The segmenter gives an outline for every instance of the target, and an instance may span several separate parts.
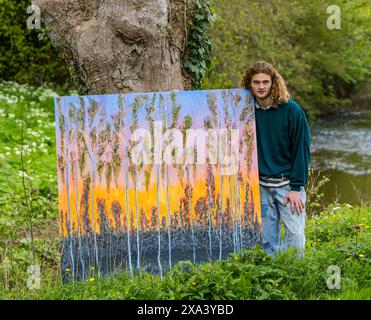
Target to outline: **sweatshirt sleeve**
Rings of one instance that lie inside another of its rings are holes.
[[[292,163],[292,169],[290,178],[290,182],[291,190],[296,191],[300,191],[300,187],[306,185],[307,181],[308,172],[308,168],[310,163],[310,131],[306,117],[304,112],[299,105],[295,105],[290,115],[289,120],[290,125],[289,130],[290,144]]]

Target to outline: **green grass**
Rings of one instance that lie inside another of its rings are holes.
[[[342,291],[339,295],[335,296],[329,296],[328,299],[348,300],[370,300],[371,298],[371,288],[369,287],[367,288],[357,288],[359,289],[353,288]]]
[[[348,204],[333,204],[324,209],[321,214],[307,220],[306,235],[306,256],[298,259],[293,252],[288,252],[273,259],[258,248],[232,255],[226,260],[197,265],[186,262],[180,263],[162,279],[154,275],[143,273],[130,277],[127,272],[100,279],[92,273],[88,280],[66,285],[61,284],[57,235],[56,166],[53,99],[54,93],[46,88],[36,89],[11,83],[2,83],[0,87],[0,291],[0,298],[7,299],[371,299],[370,243],[371,209],[365,206],[352,206]],[[41,287],[37,290],[29,290],[26,285],[29,277],[27,269],[31,264],[39,264],[41,268]],[[330,275],[327,271],[329,266],[338,266],[341,272],[341,289],[328,289],[326,282]]]
[[[43,276],[40,290],[31,291],[20,287],[2,293],[4,298],[15,299],[370,299],[371,282],[370,277],[370,233],[366,226],[344,236],[340,230],[354,226],[358,208],[341,207],[343,211],[340,228],[331,211],[324,213],[324,217],[308,221],[307,230],[308,238],[305,258],[296,258],[294,252],[288,252],[280,255],[274,259],[267,255],[259,248],[245,251],[241,254],[233,254],[226,260],[197,265],[187,262],[178,263],[174,269],[162,278],[146,273],[142,273],[132,277],[125,273],[117,274],[113,277],[97,278],[92,274],[88,280],[64,285],[60,281],[57,268]],[[339,266],[341,273],[341,288],[332,290],[327,287],[326,281],[330,275],[326,271],[330,265]],[[324,228],[325,224],[335,233],[332,239],[323,236],[319,224]],[[371,210],[362,207],[361,216],[366,218],[368,227],[371,217]]]

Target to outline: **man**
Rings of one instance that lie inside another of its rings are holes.
[[[252,94],[251,102],[254,103],[255,109],[259,174],[261,199],[262,233],[263,248],[269,254],[273,256],[281,250],[285,252],[289,246],[298,251],[298,256],[304,256],[305,240],[305,207],[306,197],[305,188],[307,180],[308,168],[310,161],[310,133],[305,114],[300,105],[291,99],[282,77],[272,65],[264,61],[260,61],[249,67],[245,72],[240,85],[250,90]],[[280,222],[282,218],[284,226],[284,237],[281,243],[281,231]]]

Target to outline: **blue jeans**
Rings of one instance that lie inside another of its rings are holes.
[[[286,185],[281,187],[268,187],[260,186],[261,202],[262,232],[262,242],[264,251],[268,254],[272,256],[280,252],[280,248],[284,252],[290,247],[297,250],[297,256],[300,257],[304,256],[305,240],[305,236],[304,232],[305,228],[305,207],[300,215],[295,208],[293,215],[291,212],[289,200],[286,207],[284,204],[284,198],[291,189],[290,185]],[[302,200],[305,206],[306,200],[306,194],[303,186],[300,191]],[[282,242],[281,240],[281,231],[280,222],[282,218],[284,229],[284,237]]]

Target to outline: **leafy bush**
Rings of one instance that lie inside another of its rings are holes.
[[[45,29],[27,29],[27,19],[32,15],[27,13],[27,7],[31,5],[31,1],[21,0],[0,0],[0,36],[1,40],[0,51],[0,80],[16,81],[20,83],[29,83],[38,86],[47,83],[51,83],[68,89],[72,86],[69,77],[69,72],[63,61],[52,46],[50,41],[45,34]]]

